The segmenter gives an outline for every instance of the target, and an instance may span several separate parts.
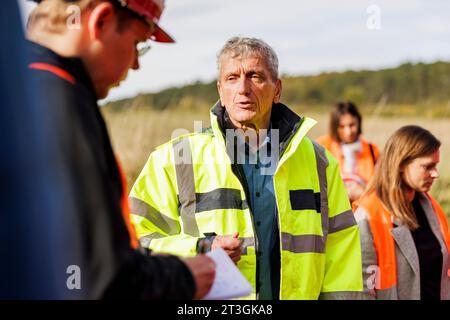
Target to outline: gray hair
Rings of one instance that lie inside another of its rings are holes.
[[[222,61],[224,56],[230,54],[232,58],[242,57],[246,57],[254,55],[258,55],[262,57],[266,62],[271,75],[273,81],[278,80],[278,58],[274,50],[265,42],[261,40],[256,38],[240,37],[231,37],[225,44],[217,54],[217,68],[220,81],[220,73]]]

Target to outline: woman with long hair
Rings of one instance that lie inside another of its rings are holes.
[[[332,153],[337,160],[339,161],[342,175],[350,201],[354,201],[361,196],[367,183],[373,174],[375,165],[379,155],[379,150],[377,146],[369,142],[362,137],[362,117],[355,104],[348,102],[340,102],[336,104],[330,114],[329,130],[329,134],[319,137],[317,141]]]
[[[437,201],[428,193],[433,183],[440,176],[437,167],[440,160],[440,141],[428,131],[418,126],[405,126],[396,131],[389,139],[377,163],[374,175],[362,197],[353,204],[356,219],[360,228],[362,252],[364,285],[365,291],[370,297],[378,299],[414,299],[429,300],[450,299],[450,236],[446,216]]]

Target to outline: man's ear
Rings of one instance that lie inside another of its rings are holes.
[[[279,78],[276,82],[276,84],[274,100],[273,102],[275,103],[279,103],[281,99],[282,87],[282,83],[280,79]]]
[[[104,31],[111,27],[115,22],[116,17],[115,10],[113,6],[110,2],[101,2],[92,9],[88,17],[88,27],[89,33],[91,38],[95,39],[99,39]]]
[[[217,81],[217,88],[219,95],[222,107],[223,105],[224,107],[223,103],[224,99],[223,101],[222,96],[221,85],[220,81]]]

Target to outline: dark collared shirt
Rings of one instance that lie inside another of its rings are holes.
[[[253,153],[247,145],[246,152],[246,160],[243,167],[250,193],[253,217],[256,229],[256,233],[259,244],[259,252],[256,253],[259,255],[259,299],[264,300],[273,299],[272,277],[273,267],[271,259],[273,248],[275,244],[276,232],[276,205],[273,180],[273,170],[268,170],[272,163],[270,161],[271,137],[269,128],[265,139],[256,153]]]

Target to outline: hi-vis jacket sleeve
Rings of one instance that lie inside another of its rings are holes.
[[[179,217],[177,188],[176,181],[176,175],[172,159],[173,153],[167,144],[159,148],[151,154],[147,162],[132,188],[129,196],[129,200],[131,212],[131,220],[135,227],[137,235],[140,240],[141,246],[158,252],[162,252],[184,256],[192,256],[196,255],[196,249],[198,238],[182,233],[182,223]]]
[[[326,169],[326,179],[328,199],[328,234],[326,235],[325,254],[325,273],[321,292],[320,299],[362,299],[363,284],[362,273],[361,250],[359,229],[354,217],[343,182],[341,178],[338,164],[336,159],[326,150],[326,156],[329,164]]]

